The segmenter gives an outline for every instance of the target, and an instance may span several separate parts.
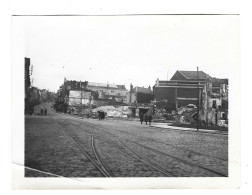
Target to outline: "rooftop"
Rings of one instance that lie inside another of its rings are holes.
[[[152,93],[152,90],[148,88],[140,87],[134,87],[133,91],[134,89],[134,92],[145,93]]]
[[[113,88],[122,89],[126,89],[125,86],[125,85],[110,84],[103,83],[89,82],[88,81],[88,86],[99,87],[104,87]]]
[[[209,78],[210,76],[202,71],[198,71],[198,78],[197,75],[197,71],[186,71],[181,70],[177,71],[179,72],[185,77],[188,79],[205,79],[206,77]]]

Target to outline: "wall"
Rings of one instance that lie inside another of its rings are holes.
[[[152,99],[153,101],[153,94],[141,93],[137,93],[137,103],[150,103],[151,101]]]
[[[135,103],[136,101],[136,94],[132,92],[131,95],[131,102],[130,101],[130,92],[127,92],[127,98],[126,103],[130,104],[130,103]]]
[[[213,102],[215,100],[216,100],[216,104],[217,108],[219,106],[221,106],[221,99],[219,98],[209,98],[208,103],[208,107],[211,108],[212,108]]]
[[[122,89],[113,89],[104,87],[90,86],[87,88],[93,91],[97,91],[99,94],[99,98],[105,98],[105,96],[116,97],[116,96],[118,97],[119,96],[126,99],[127,93],[127,91]]]
[[[82,91],[76,90],[70,90],[69,92],[69,96],[68,105],[74,106],[78,106],[87,105],[91,103],[91,98],[92,100],[91,93],[91,92]]]
[[[161,87],[155,87],[154,90],[154,97],[156,101],[161,101],[165,99],[169,101],[175,101],[175,88]]]
[[[192,89],[178,88],[177,91],[177,97],[190,98],[198,98],[199,91],[197,90],[199,89]]]

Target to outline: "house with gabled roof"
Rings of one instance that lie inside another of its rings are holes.
[[[170,80],[203,80],[211,78],[209,75],[202,71],[198,71],[198,74],[197,71],[185,71],[179,70],[175,72],[175,73]]]

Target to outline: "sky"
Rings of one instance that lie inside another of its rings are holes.
[[[22,17],[22,26],[24,33],[25,57],[29,57],[33,66],[33,86],[43,89],[48,89],[56,92],[63,83],[65,78],[69,80],[85,81],[125,85],[128,90],[131,83],[135,86],[145,87],[154,86],[157,79],[162,80],[169,80],[177,70],[197,70],[197,66],[201,70],[213,77],[224,78],[228,78],[234,74],[235,66],[239,66],[239,16],[235,15],[132,15],[128,16],[30,16]]]

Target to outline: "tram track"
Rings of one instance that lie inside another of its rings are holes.
[[[197,152],[193,150],[186,149],[186,148],[173,145],[174,144],[165,143],[152,139],[144,137],[138,136],[140,135],[130,133],[128,132],[117,130],[117,131],[128,135],[133,136],[136,138],[137,136],[137,138],[152,142],[153,142],[166,146],[168,146],[176,148],[180,150],[186,151],[191,153],[194,154],[203,156],[216,159],[224,161],[228,161],[228,159],[226,158],[222,158],[218,157],[205,154],[201,153],[202,152]],[[207,134],[209,134],[227,136],[226,134],[218,133],[207,132]],[[206,132],[198,132],[197,133],[203,134]],[[75,118],[81,119],[82,118],[74,117]],[[85,125],[88,125],[86,124],[87,122],[85,121]],[[94,127],[90,125],[89,125],[90,127]],[[196,132],[191,132],[194,133]]]
[[[135,151],[129,148],[125,142],[119,137],[113,134],[110,135],[112,135],[119,140],[120,143],[122,143],[123,147],[138,157],[135,157],[131,155],[130,156],[136,160],[141,162],[149,166],[158,171],[164,175],[168,177],[175,176],[170,172],[169,172],[161,167],[152,162],[146,158],[139,154]],[[95,145],[95,138],[99,138],[108,143],[111,143],[111,140],[106,139],[104,136],[98,135],[95,134],[95,129],[94,127],[90,125],[85,125],[92,129],[91,138],[91,142],[92,150],[95,156],[97,161],[98,161],[100,166],[105,173],[111,177],[113,177],[113,175],[106,167],[106,166],[100,158],[98,154],[94,145]],[[117,147],[116,148],[120,150],[121,150],[122,153],[129,155],[129,153],[124,151],[123,148],[118,147],[118,143],[116,144],[115,140],[114,143]],[[68,134],[71,138],[74,141],[70,135]],[[80,147],[79,144],[78,147]],[[77,145],[76,141],[75,142]],[[106,133],[108,133],[107,131]],[[89,158],[91,158],[90,156]]]
[[[205,170],[216,174],[223,177],[224,177],[228,176],[224,174],[217,171],[215,171],[211,169],[204,167],[205,166],[196,165],[180,158],[178,158],[172,155],[159,151],[156,150],[150,147],[146,146],[145,146],[142,144],[140,144],[136,142],[130,141],[131,142],[132,142],[137,145],[141,146],[143,148],[147,148],[145,149],[151,150],[155,152],[157,152],[163,155],[166,155],[179,161],[180,162],[181,162],[190,166],[194,166],[195,168],[195,166]]]
[[[97,154],[97,153],[94,146],[93,134],[91,134],[93,140],[91,145],[92,149],[92,150],[96,158],[96,160],[95,160],[80,146],[81,145],[77,143],[71,135],[67,132],[66,127],[65,127],[59,122],[57,122],[62,128],[65,134],[68,138],[82,153],[85,157],[89,159],[94,166],[100,171],[100,173],[106,177],[113,177],[113,176],[107,169],[102,162]]]
[[[149,147],[143,145],[138,143],[131,140],[129,141],[132,142],[133,142],[138,145],[149,150],[153,150],[156,152],[162,153],[162,154],[174,159],[185,164],[193,167],[197,167],[206,171],[211,172],[221,177],[226,177],[227,175],[214,170],[208,168],[204,166],[194,164],[170,154],[159,151]],[[137,152],[128,146],[124,140],[118,136],[110,132],[106,131],[103,130],[102,132],[109,134],[113,136],[119,140],[126,148],[136,155],[141,159],[145,161],[147,164],[160,171],[161,172],[165,173],[167,176],[167,172],[167,171],[159,166],[155,165],[156,164],[152,162],[142,155],[141,155]],[[95,128],[90,125],[84,124],[90,127]],[[211,157],[212,156],[204,155],[203,156]],[[190,150],[189,150],[185,150],[187,151],[194,152]],[[226,160],[220,159],[218,160],[222,160],[224,161]],[[151,140],[146,139],[149,141]],[[201,153],[198,154],[202,155]],[[168,174],[172,174],[170,173],[168,173]]]
[[[150,138],[142,137],[136,134],[133,134],[128,132],[117,130],[120,132],[134,137],[134,138],[138,137],[137,138],[151,142],[157,143],[158,144],[163,145],[167,147],[168,146],[173,147],[177,149],[193,153],[194,154],[200,155],[203,156],[212,158],[224,161],[228,161],[228,159],[218,157],[209,155],[203,154],[202,153],[187,149],[186,149],[182,147],[176,146],[172,144],[166,143],[161,142]]]
[[[93,152],[95,156],[96,159],[100,159],[100,158],[94,146],[94,142],[95,138],[99,138],[107,142],[111,142],[111,138],[115,138],[129,151],[136,156],[135,159],[139,160],[157,170],[167,176],[174,176],[174,175],[150,160],[146,157],[142,155],[137,150],[133,149],[123,140],[122,136],[119,136],[114,133],[109,132],[103,129],[102,130],[98,127],[94,127],[94,124],[85,122],[80,123],[88,127],[93,130],[92,131],[91,136]],[[186,160],[179,158],[176,156],[166,153],[163,152],[138,143],[134,143],[140,145],[138,146],[146,149],[144,150],[154,150],[155,152],[162,153],[162,154],[174,159],[177,161],[192,167],[196,167],[200,169],[204,170],[208,172],[211,172],[221,177],[226,177],[227,175],[211,169],[204,166],[196,165],[195,163],[191,163]],[[212,156],[207,155],[197,152],[195,152],[192,150],[185,149],[174,145],[161,142],[148,138],[139,136],[133,133],[134,134],[132,134],[128,132],[117,130],[119,132],[130,135],[149,142],[153,143],[157,143],[164,146],[168,146],[176,148],[185,151],[210,158],[214,158],[219,160],[226,161],[226,159],[223,159]],[[108,174],[113,177],[113,175],[106,168],[105,164],[101,161],[97,160],[99,163],[100,167]],[[134,142],[135,141],[125,139],[127,140],[126,141]],[[117,145],[117,149],[123,150],[122,149],[118,147],[118,143]],[[104,136],[104,133],[108,135],[110,136]],[[95,131],[97,131],[96,135]]]
[[[204,156],[209,158],[216,159],[223,161],[228,161],[228,159],[226,158],[222,158],[211,155],[204,154],[200,152],[197,152],[193,150],[187,149],[183,147],[176,146],[172,144],[166,143],[159,141],[153,139],[140,136],[134,133],[131,133],[123,131],[117,130],[119,132],[132,136],[132,137],[141,139],[147,141],[154,143],[156,143],[167,147],[167,146],[171,147],[184,151],[191,152],[189,153],[194,154]],[[112,132],[108,132],[106,133],[110,133]],[[85,125],[87,125],[86,122]]]

